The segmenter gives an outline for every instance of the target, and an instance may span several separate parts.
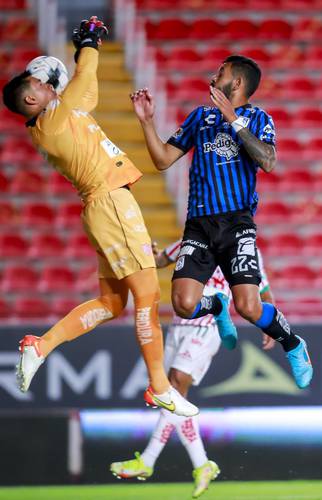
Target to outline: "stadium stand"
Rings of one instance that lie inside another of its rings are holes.
[[[165,79],[168,93],[168,105],[179,124],[194,106],[207,102],[209,78],[224,58],[237,51],[257,60],[263,69],[263,82],[254,100],[271,113],[277,126],[279,167],[269,175],[260,173],[258,183],[261,201],[256,220],[259,226],[259,245],[262,249],[276,295],[287,315],[299,315],[293,297],[301,298],[304,314],[308,316],[310,310],[322,317],[320,275],[305,265],[308,256],[312,257],[315,270],[322,268],[321,250],[322,236],[319,227],[322,214],[322,142],[320,138],[322,129],[321,83],[322,79],[322,32],[321,3],[316,0],[178,0],[137,0],[137,17],[144,22],[148,46],[152,48],[160,78]],[[55,171],[44,168],[44,160],[33,148],[22,125],[23,120],[2,108],[0,112],[0,219],[1,289],[5,296],[0,303],[0,318],[18,322],[26,318],[38,320],[60,316],[96,291],[95,256],[88,245],[79,221],[80,203],[71,185]],[[134,193],[142,206],[152,237],[159,240],[161,246],[179,237],[181,232],[162,176],[156,175],[144,145],[142,133],[132,114],[128,95],[133,89],[131,75],[126,71],[122,46],[115,41],[103,46],[99,72],[101,96],[97,117],[102,125],[109,130],[108,136],[128,153],[145,174],[145,181],[134,187]],[[8,77],[24,68],[26,62],[40,53],[35,37],[35,21],[31,19],[24,0],[0,0],[0,7],[6,14],[6,38],[0,35],[0,60],[6,71],[0,82],[1,87]],[[168,301],[171,271],[163,270],[161,277],[163,301]],[[25,295],[34,290],[40,295],[31,299]],[[20,25],[16,21],[23,17],[27,21]],[[73,292],[72,299],[63,296]]]

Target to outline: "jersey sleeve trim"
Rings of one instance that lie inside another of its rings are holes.
[[[167,143],[186,153],[188,152],[190,148],[185,148],[182,144],[178,144],[175,139],[174,140],[171,136],[167,141]]]

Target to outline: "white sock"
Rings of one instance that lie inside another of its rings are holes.
[[[169,411],[163,409],[160,411],[160,415],[155,428],[146,448],[141,455],[142,458],[145,464],[150,467],[154,467],[154,465],[164,447],[169,439],[171,434],[174,429],[176,424],[172,420],[174,416],[177,417],[176,415],[172,415]]]
[[[192,463],[194,469],[199,467],[205,464],[208,460],[200,434],[198,422],[196,416],[188,418],[184,417],[178,417],[184,420],[177,423],[176,428],[179,437],[181,442],[185,447],[188,453]]]

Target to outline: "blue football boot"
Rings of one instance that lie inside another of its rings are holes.
[[[309,355],[307,349],[306,343],[300,336],[295,336],[300,340],[300,344],[289,352],[287,352],[286,356],[290,363],[292,372],[297,386],[302,389],[308,387],[311,381],[313,374],[313,370]]]
[[[223,344],[227,349],[231,350],[235,348],[237,343],[237,332],[236,328],[231,319],[229,311],[229,300],[227,296],[223,293],[217,293],[216,295],[222,304],[222,310],[218,316],[214,315],[218,328],[219,334]]]

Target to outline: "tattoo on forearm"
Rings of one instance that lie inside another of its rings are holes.
[[[265,171],[270,170],[274,164],[275,160],[275,152],[274,147],[261,141],[250,132],[247,128],[242,128],[238,133],[239,137],[242,139],[244,147],[253,160],[257,162]]]

